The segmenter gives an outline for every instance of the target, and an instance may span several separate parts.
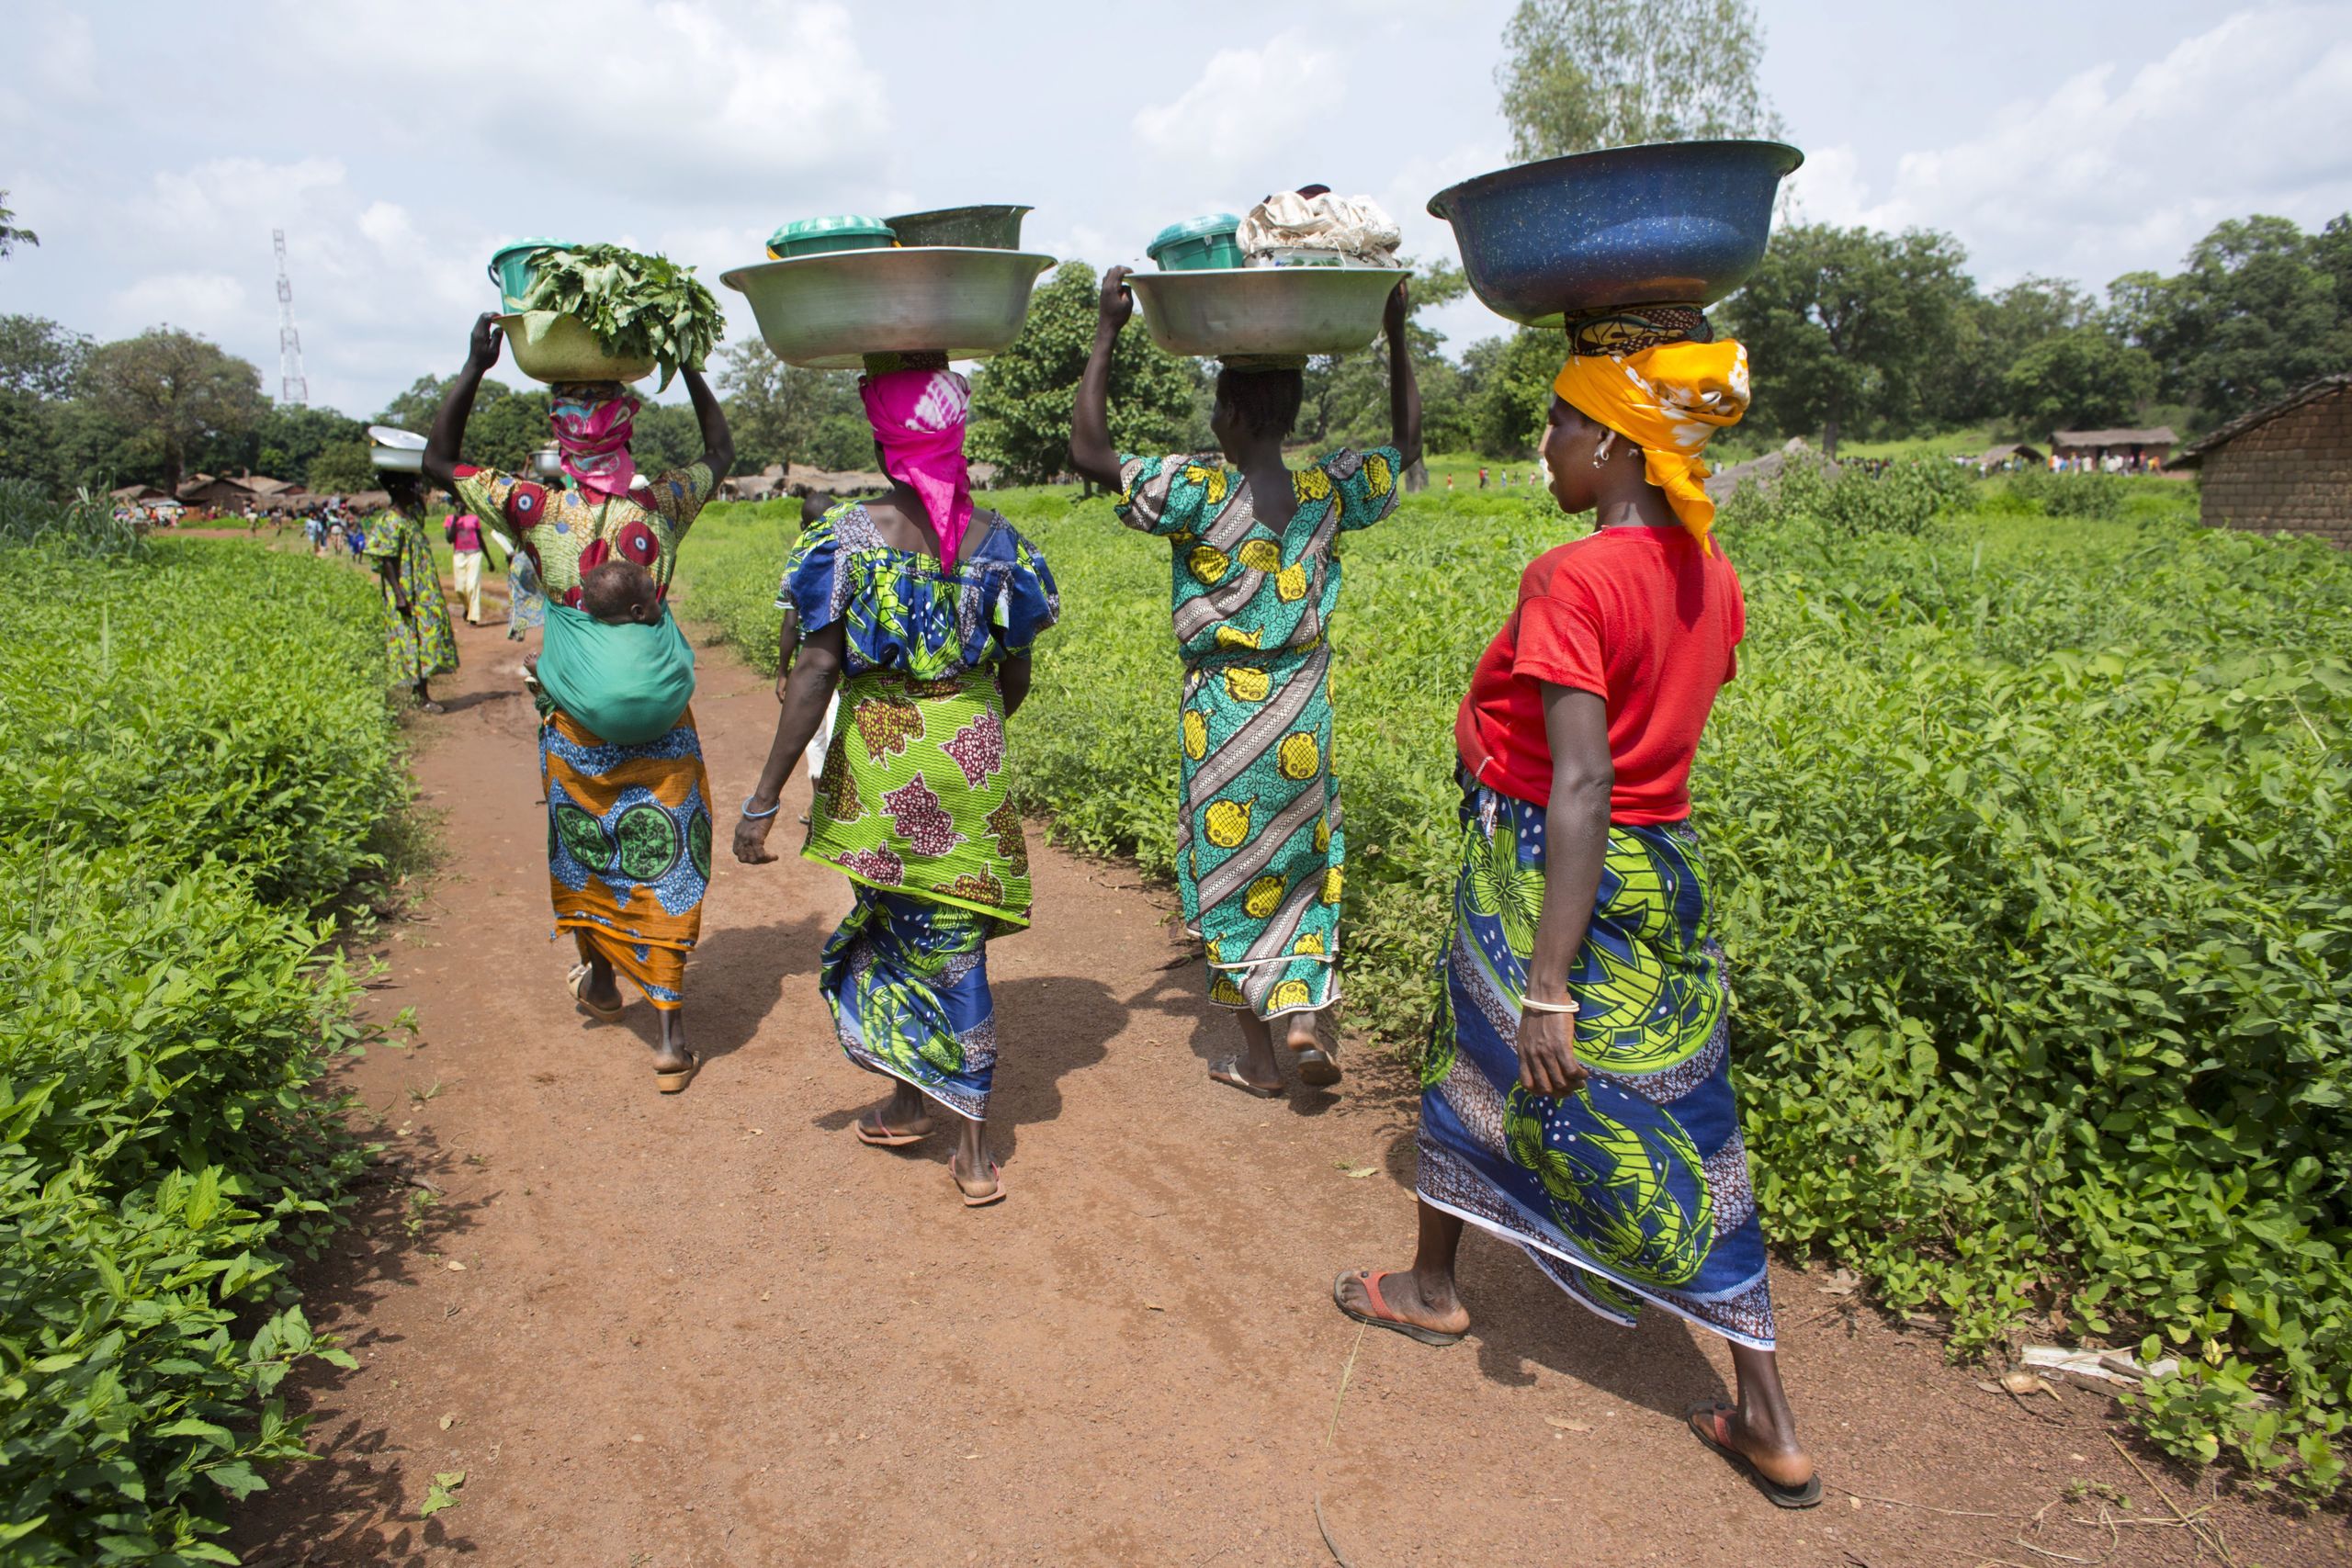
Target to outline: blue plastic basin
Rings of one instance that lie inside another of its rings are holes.
[[[1515,166],[1457,184],[1430,198],[1428,210],[1453,224],[1467,281],[1478,298],[1498,313],[1529,326],[1558,326],[1568,314],[1643,303],[1713,303],[1734,292],[1753,272],[1765,254],[1779,183],[1803,163],[1802,152],[1784,144],[1757,140],[1651,144],[1607,150]]]

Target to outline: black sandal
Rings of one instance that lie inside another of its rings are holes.
[[[1795,1510],[1815,1507],[1822,1500],[1822,1485],[1817,1472],[1800,1486],[1791,1487],[1779,1483],[1761,1472],[1749,1458],[1722,1439],[1720,1422],[1713,1417],[1733,1408],[1714,1400],[1693,1405],[1686,1415],[1686,1424],[1702,1443],[1745,1473],[1764,1495],[1778,1507]],[[1707,1418],[1706,1427],[1701,1425],[1702,1416]]]

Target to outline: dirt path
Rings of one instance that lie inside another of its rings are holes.
[[[1402,1262],[1411,1231],[1412,1099],[1356,1051],[1343,1089],[1262,1104],[1208,1083],[1203,1063],[1228,1041],[1162,921],[1171,900],[1137,889],[1134,874],[1036,848],[1036,928],[991,950],[1004,1044],[996,1096],[1009,1203],[969,1213],[952,1201],[943,1134],[908,1157],[858,1146],[847,1124],[885,1086],[842,1059],[813,982],[818,946],[848,904],[842,880],[796,859],[752,870],[723,858],[690,976],[690,1021],[709,1065],[683,1098],[656,1097],[641,1003],[620,1027],[584,1022],[560,991],[569,942],[550,948],[533,726],[503,636],[459,626],[465,671],[440,689],[453,711],[415,726],[417,777],[443,827],[447,863],[387,940],[382,1013],[414,1008],[421,1045],[373,1053],[349,1080],[377,1108],[395,1168],[343,1247],[308,1280],[315,1316],[359,1356],[361,1371],[295,1390],[325,1458],[245,1506],[237,1540],[253,1563],[501,1563],[655,1568],[798,1562],[1410,1563],[1939,1564],[2051,1562],[2015,1541],[2048,1504],[2031,1543],[2073,1562],[2193,1562],[2196,1546],[2180,1528],[2084,1529],[2099,1500],[2064,1501],[2070,1482],[2120,1488],[2143,1520],[2165,1511],[2109,1440],[2106,1399],[2078,1391],[2023,1406],[1805,1274],[1776,1269],[1788,1380],[1823,1474],[1841,1490],[1811,1514],[1778,1512],[1681,1431],[1679,1412],[1728,1386],[1721,1345],[1663,1314],[1627,1333],[1579,1312],[1515,1252],[1473,1234],[1463,1260],[1475,1337],[1447,1351],[1356,1328],[1327,1303],[1340,1267]],[[775,713],[766,683],[720,650],[703,650],[697,713],[722,817],[752,783]],[[2240,1563],[2347,1562],[2343,1525],[2227,1501],[2218,1511]],[[463,1470],[458,1506],[417,1521],[434,1474]],[[404,1176],[439,1190],[413,1237]],[[2157,1472],[2184,1506],[2191,1484]]]

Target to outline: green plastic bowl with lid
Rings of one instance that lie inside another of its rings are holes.
[[[1147,254],[1162,271],[1181,271],[1241,267],[1245,261],[1237,238],[1240,219],[1233,213],[1208,214],[1168,226],[1147,246]]]
[[[510,243],[494,253],[487,271],[492,281],[498,286],[505,310],[509,312],[519,311],[531,283],[534,258],[544,251],[569,248],[574,242],[547,238],[530,238]]]
[[[769,256],[780,260],[829,253],[888,248],[899,243],[894,231],[880,219],[863,215],[839,215],[791,221],[782,226],[770,236],[765,246]]]

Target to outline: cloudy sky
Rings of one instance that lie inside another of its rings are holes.
[[[311,400],[366,415],[420,374],[454,369],[473,314],[495,302],[482,268],[498,242],[525,233],[615,239],[693,262],[711,284],[786,219],[1025,200],[1031,247],[1102,265],[1132,262],[1161,224],[1311,180],[1375,196],[1403,220],[1409,251],[1452,254],[1450,230],[1422,211],[1430,193],[1508,161],[1491,78],[1510,0],[1194,0],[1175,6],[801,0],[401,0],[367,5],[264,0],[217,6],[0,0],[12,63],[0,88],[0,189],[42,243],[0,264],[0,311],[44,314],[102,339],[164,321],[203,333],[257,363],[278,389],[272,228],[286,229]],[[1981,0],[1958,7],[1764,0],[1766,86],[1809,162],[1795,187],[1805,218],[1951,231],[1988,287],[2037,272],[2101,284],[2132,268],[2169,268],[2216,220],[2260,210],[2313,225],[2352,207],[2352,3],[2229,6],[2226,0]],[[1457,347],[1504,324],[1469,302],[1440,318]]]

